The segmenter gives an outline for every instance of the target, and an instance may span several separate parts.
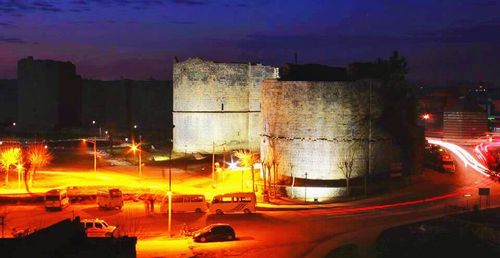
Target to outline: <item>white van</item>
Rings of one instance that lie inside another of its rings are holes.
[[[238,192],[236,193],[228,193],[214,196],[214,197],[210,206],[210,212],[215,213],[221,215],[225,213],[229,213],[242,212],[246,214],[252,213],[256,211],[256,197],[255,193],[251,192]]]
[[[206,200],[204,195],[195,195],[174,194],[172,197],[172,213],[184,212],[188,212],[205,213],[208,209]],[[165,195],[162,199],[160,206],[160,213],[168,213],[168,195]]]
[[[123,206],[123,198],[121,190],[119,189],[114,188],[114,189],[103,190],[99,190],[97,193],[96,197],[96,201],[99,207],[99,208],[108,209],[121,209]]]
[[[44,198],[44,205],[47,211],[48,210],[61,210],[68,206],[69,206],[69,198],[68,198],[66,190],[57,189],[53,189],[46,192]]]

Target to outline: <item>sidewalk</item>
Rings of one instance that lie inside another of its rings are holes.
[[[446,178],[446,175],[440,174],[436,174],[436,172],[430,172],[422,175],[413,183],[391,192],[382,193],[372,197],[364,198],[357,197],[350,201],[345,199],[340,202],[328,203],[305,203],[301,200],[281,199],[270,200],[269,203],[260,202],[256,205],[257,210],[266,211],[308,210],[313,209],[356,208],[370,206],[380,206],[407,202],[422,201],[430,201],[438,199],[445,199],[451,197],[451,194],[457,194],[470,191],[471,186],[457,186],[449,187],[450,183],[456,183],[457,178]]]

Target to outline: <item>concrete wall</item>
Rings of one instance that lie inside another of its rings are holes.
[[[382,112],[384,103],[381,102],[378,93],[379,85],[370,81],[344,82],[317,82],[265,80],[262,86],[262,112],[263,134],[261,142],[261,159],[269,164],[274,162],[278,164],[278,174],[281,179],[288,178],[293,174],[295,178],[304,179],[307,172],[307,180],[341,180],[345,178],[338,166],[347,159],[346,155],[350,149],[353,153],[353,172],[351,178],[363,176],[368,169],[369,109],[370,84],[372,84],[371,115],[372,124],[371,165],[370,173],[387,173],[391,162],[400,162],[399,150],[391,138],[377,126],[376,122]],[[340,191],[324,190],[326,194],[334,192],[343,193]]]
[[[213,141],[218,146],[215,152],[222,152],[222,145],[226,146],[226,150],[243,148],[257,150],[259,146],[258,141],[260,129],[260,85],[262,80],[275,77],[275,68],[261,65],[236,63],[219,63],[193,58],[180,63],[174,64],[173,75],[174,102],[173,106],[174,136],[174,151],[183,152],[212,152]]]

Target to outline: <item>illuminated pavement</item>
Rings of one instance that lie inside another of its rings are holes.
[[[379,232],[388,227],[456,212],[458,208],[470,207],[477,202],[477,187],[490,187],[492,191],[492,206],[499,206],[500,194],[499,184],[486,177],[481,171],[481,167],[465,154],[457,149],[455,158],[461,160],[454,174],[427,172],[415,179],[412,187],[388,193],[382,196],[346,203],[332,204],[330,208],[307,210],[262,211],[247,216],[239,214],[221,216],[202,214],[174,214],[172,234],[177,235],[184,222],[191,227],[202,227],[208,224],[221,222],[231,224],[236,230],[238,241],[217,243],[197,244],[186,238],[169,239],[167,235],[167,217],[162,214],[146,215],[142,202],[127,201],[122,211],[100,211],[94,203],[76,204],[61,212],[46,212],[41,204],[33,205],[0,205],[0,213],[7,213],[6,234],[9,235],[12,228],[44,227],[65,218],[80,216],[84,218],[101,218],[114,225],[120,225],[122,233],[139,236],[137,251],[139,257],[189,257],[197,255],[215,257],[322,257],[332,249],[342,244],[355,243],[359,245],[361,252],[369,253],[373,252],[373,242]],[[167,183],[161,173],[161,169],[149,167],[142,178],[137,178],[137,167],[111,167],[101,168],[97,175],[87,171],[60,171],[55,173],[47,171],[39,174],[41,180],[36,182],[35,189],[43,190],[60,185],[101,186],[110,184],[119,187],[125,187],[132,191],[139,189],[166,189]],[[180,169],[173,169],[174,191],[204,193],[210,196],[220,191],[240,190],[239,172],[225,177],[226,187],[212,188],[210,174],[186,173]],[[471,193],[472,197],[464,197],[464,193]],[[233,184],[233,189],[229,188],[229,184]]]

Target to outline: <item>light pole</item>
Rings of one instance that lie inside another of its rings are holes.
[[[93,140],[86,139],[82,139],[82,140],[84,143],[88,142],[93,144],[93,159],[94,161],[93,166],[94,172],[96,172],[97,160],[97,151],[96,142],[96,138],[95,136]]]
[[[169,237],[171,237],[171,226],[172,206],[172,174],[171,176],[172,159],[173,139],[170,139],[171,144],[172,143],[170,147],[169,160],[169,182],[168,201],[168,229]]]
[[[215,143],[213,140],[212,157],[212,185],[215,189],[216,184],[215,183]]]
[[[172,208],[172,193],[170,190],[168,193],[168,232],[170,238],[171,236],[171,224]]]
[[[428,121],[431,117],[431,114],[427,113],[425,113],[421,115],[421,117],[424,121],[424,136],[426,132],[426,128],[427,130],[426,126],[427,127],[426,123],[427,125],[427,119]]]
[[[138,153],[138,164],[139,176],[142,177],[142,149],[140,147],[141,143],[137,144],[135,144],[133,143],[130,148],[134,154],[134,156],[137,151]]]
[[[171,185],[172,187],[171,183],[172,179],[171,175],[172,161],[172,155],[173,143],[173,139],[170,139],[171,144],[172,143],[170,147],[169,158],[169,190],[171,193]]]
[[[23,168],[23,165],[21,164],[17,164],[16,167],[18,174],[18,189],[22,188],[21,187],[21,176]]]
[[[307,178],[308,174],[306,171],[305,175],[304,190],[304,202],[307,203]]]

